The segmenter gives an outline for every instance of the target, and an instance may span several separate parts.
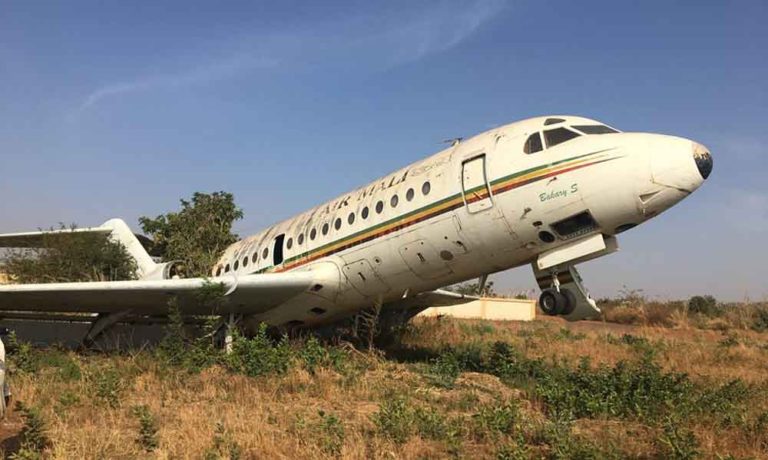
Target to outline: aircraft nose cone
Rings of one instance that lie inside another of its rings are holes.
[[[693,142],[693,155],[697,168],[703,179],[707,179],[711,173],[713,166],[713,160],[711,154],[706,147],[700,144]]]

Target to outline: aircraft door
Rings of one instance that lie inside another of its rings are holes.
[[[285,236],[284,234],[279,234],[274,240],[274,245],[272,253],[273,255],[273,265],[276,266],[280,265],[284,259],[283,251],[283,247]]]
[[[493,207],[486,172],[486,156],[483,154],[467,160],[462,163],[462,191],[464,200],[467,210],[470,214],[478,213]]]

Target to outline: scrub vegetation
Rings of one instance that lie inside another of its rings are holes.
[[[691,297],[688,301],[659,301],[649,300],[642,291],[625,288],[619,298],[599,300],[598,305],[602,311],[602,320],[608,322],[635,325],[675,328],[694,328],[723,331],[734,330],[753,330],[759,332],[768,331],[768,302],[738,302],[720,303],[711,295],[699,295]]]
[[[136,264],[123,245],[100,234],[86,233],[74,233],[62,238],[55,234],[42,236],[42,246],[38,248],[16,250],[6,255],[0,268],[13,282],[22,284],[36,283],[103,281],[127,280],[135,278]],[[57,230],[73,230],[78,227],[74,224],[70,226],[60,226]]]
[[[768,448],[768,334],[746,327],[727,331],[623,325],[595,322],[567,323],[551,318],[528,323],[494,322],[432,318],[413,321],[397,346],[383,350],[362,350],[340,340],[321,340],[313,336],[274,338],[263,327],[252,337],[235,336],[232,353],[227,355],[211,345],[210,338],[191,337],[171,321],[166,339],[157,348],[110,354],[80,354],[55,348],[37,349],[18,343],[9,363],[16,407],[2,424],[2,450],[14,458],[452,458],[766,458]]]

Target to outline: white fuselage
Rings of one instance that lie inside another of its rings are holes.
[[[347,316],[376,302],[385,303],[468,279],[530,263],[541,253],[596,233],[611,236],[654,217],[694,191],[710,171],[702,172],[697,159],[705,155],[711,170],[711,157],[700,144],[681,138],[656,134],[616,132],[591,119],[567,116],[533,118],[487,131],[287,220],[230,246],[213,270],[214,276],[241,276],[245,274],[299,270],[317,270],[323,273],[323,290],[306,294],[289,305],[264,312],[258,318],[273,324],[316,324]],[[558,144],[553,139],[565,131],[578,132],[577,126],[601,126],[610,133],[580,135]],[[555,130],[541,135],[539,151],[529,145],[536,133]]]

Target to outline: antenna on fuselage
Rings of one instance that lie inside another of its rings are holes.
[[[457,145],[465,138],[461,137],[455,137],[457,138],[447,139],[440,142],[446,144],[451,144],[452,147]]]

